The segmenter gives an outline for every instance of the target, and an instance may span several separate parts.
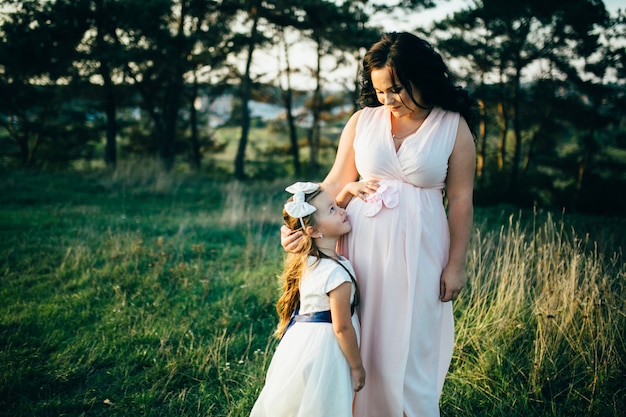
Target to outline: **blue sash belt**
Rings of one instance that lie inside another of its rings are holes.
[[[298,314],[293,317],[293,322],[304,322],[327,323],[332,323],[331,313],[329,309],[325,311],[321,311],[303,314]]]
[[[302,314],[298,314],[299,307],[291,317],[286,329],[285,332],[296,322],[321,323],[332,323],[331,310],[320,311]],[[351,307],[351,312],[353,315],[355,311],[355,307],[353,304]]]

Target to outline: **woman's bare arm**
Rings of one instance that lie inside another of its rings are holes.
[[[446,190],[448,202],[448,221],[450,233],[449,259],[441,277],[441,287],[440,296],[442,302],[454,300],[466,283],[465,265],[473,218],[473,188],[475,165],[475,148],[472,135],[465,120],[461,119],[454,147],[449,160],[448,176],[446,182]]]

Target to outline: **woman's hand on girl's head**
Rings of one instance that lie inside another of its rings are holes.
[[[289,228],[285,225],[282,225],[280,229],[281,237],[281,245],[287,252],[294,253],[296,252],[299,245],[299,241],[302,236],[302,231],[298,231],[294,232]]]

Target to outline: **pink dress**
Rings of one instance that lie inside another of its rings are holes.
[[[360,286],[361,352],[367,374],[365,388],[356,395],[354,417],[403,417],[426,417],[439,416],[439,400],[443,383],[451,360],[454,338],[452,304],[439,301],[440,276],[447,261],[449,246],[449,230],[443,202],[443,194],[449,158],[453,148],[460,118],[459,114],[435,107],[417,132],[406,138],[397,153],[392,139],[390,112],[382,107],[361,109],[354,141],[356,166],[362,179],[379,178],[382,182],[377,194],[368,203],[354,197],[346,208],[353,229],[341,242],[341,251],[352,263]]]

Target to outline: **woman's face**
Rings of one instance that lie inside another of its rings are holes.
[[[413,99],[406,89],[401,83],[393,78],[391,70],[388,66],[383,68],[373,69],[370,74],[372,85],[378,98],[379,102],[389,108],[394,117],[401,117],[413,113],[417,108],[414,103],[413,97],[418,102],[420,102],[420,98],[416,88],[412,87]]]

